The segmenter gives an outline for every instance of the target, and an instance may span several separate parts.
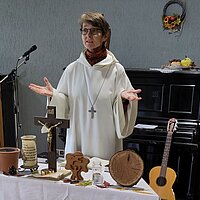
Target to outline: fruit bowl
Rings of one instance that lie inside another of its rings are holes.
[[[190,57],[185,56],[185,58],[181,60],[182,59],[174,59],[170,60],[168,64],[167,65],[163,65],[163,68],[174,69],[172,70],[176,69],[187,70],[194,69],[196,66],[192,60],[193,59],[188,58]]]

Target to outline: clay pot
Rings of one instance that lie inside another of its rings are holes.
[[[0,148],[0,171],[2,171],[8,173],[10,167],[14,166],[17,170],[18,168],[18,162],[20,151],[20,149],[19,148],[11,147],[4,147]]]

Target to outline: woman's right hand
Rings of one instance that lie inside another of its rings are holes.
[[[46,85],[45,86],[41,86],[31,83],[30,84],[28,87],[32,90],[37,93],[45,96],[52,97],[53,95],[53,88],[52,86],[46,77],[44,77],[44,81]]]

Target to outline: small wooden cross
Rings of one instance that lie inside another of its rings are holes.
[[[37,117],[39,116],[34,117],[34,123],[35,125],[39,125],[46,126],[46,127],[48,131],[47,141],[48,143],[48,168],[49,170],[53,170],[55,172],[57,171],[56,156],[56,127],[63,128],[69,128],[69,120],[63,119],[56,119],[56,107],[54,106],[48,106],[47,109],[47,117]]]
[[[90,112],[91,112],[91,119],[95,118],[94,117],[94,114],[96,111],[93,106],[92,106],[90,110],[87,111]]]

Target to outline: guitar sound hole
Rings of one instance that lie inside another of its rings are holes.
[[[164,186],[166,183],[166,178],[164,177],[158,177],[156,181],[157,185],[162,186]]]

